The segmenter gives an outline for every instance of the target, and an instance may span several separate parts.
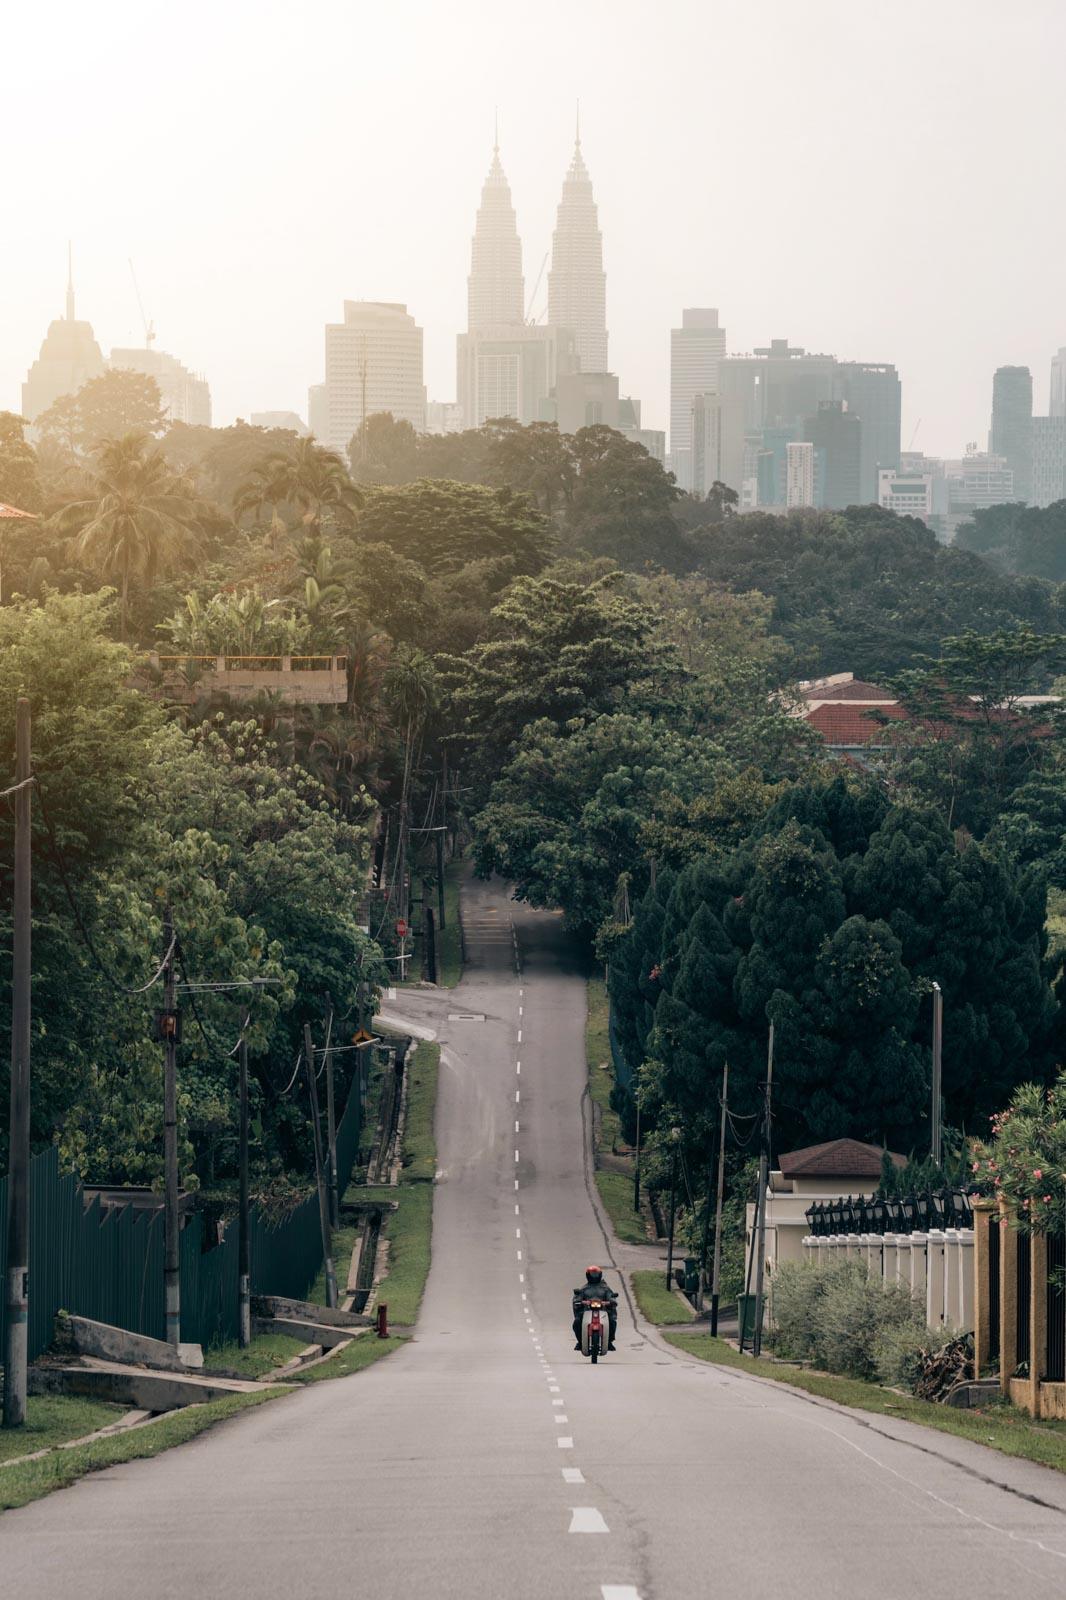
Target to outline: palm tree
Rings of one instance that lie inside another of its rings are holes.
[[[318,535],[324,513],[329,510],[338,518],[350,519],[363,503],[363,496],[352,480],[341,458],[310,439],[299,439],[290,453],[275,453],[265,458],[254,471],[235,499],[235,515],[239,518],[249,512],[257,515],[270,506],[272,536],[276,548],[282,524],[279,507],[286,503],[296,509],[307,532],[313,537]]]
[[[61,534],[75,535],[74,549],[104,576],[118,576],[120,586],[122,638],[126,636],[130,577],[136,577],[149,584],[193,550],[200,541],[202,508],[187,479],[174,473],[164,456],[147,434],[131,432],[118,439],[107,441],[96,450],[98,468],[89,475],[89,495],[62,508],[53,521]]]

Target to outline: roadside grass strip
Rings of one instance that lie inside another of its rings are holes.
[[[234,1395],[202,1405],[189,1406],[143,1426],[72,1449],[56,1449],[46,1457],[0,1470],[0,1511],[19,1507],[73,1482],[91,1472],[138,1459],[146,1459],[189,1440],[236,1413],[289,1393],[283,1388],[272,1388],[253,1393]],[[40,1448],[24,1437],[26,1449]],[[109,1407],[121,1414],[125,1407]]]
[[[327,1359],[305,1369],[286,1375],[286,1382],[307,1384],[349,1376],[359,1372],[408,1342],[407,1336],[392,1336],[381,1339],[371,1329],[355,1338],[350,1344],[340,1349]]]
[[[253,1337],[249,1346],[243,1350],[235,1340],[204,1351],[204,1367],[206,1372],[224,1372],[233,1374],[243,1379],[257,1380],[266,1376],[296,1356],[307,1345],[299,1339],[286,1334],[261,1334]]]
[[[52,1448],[114,1424],[130,1409],[122,1405],[63,1395],[29,1396],[26,1407],[26,1423],[20,1428],[0,1429],[0,1464],[39,1450]]]
[[[663,1272],[659,1270],[641,1270],[630,1273],[632,1285],[639,1309],[647,1321],[659,1327],[694,1320],[695,1312],[687,1300],[666,1286]]]
[[[399,1209],[386,1218],[389,1252],[387,1272],[378,1288],[375,1303],[387,1305],[389,1324],[411,1325],[417,1320],[431,1259],[432,1185],[419,1183],[406,1186],[402,1184],[396,1188],[357,1191],[360,1197],[396,1201]]]
[[[742,1355],[727,1343],[701,1333],[669,1332],[663,1338],[684,1353],[713,1364],[729,1367],[786,1385],[854,1409],[908,1421],[984,1445],[1003,1453],[1066,1472],[1066,1422],[1034,1419],[1006,1403],[995,1401],[984,1407],[965,1410],[925,1401],[873,1384]]]
[[[617,1167],[602,1166],[603,1151],[610,1152],[623,1137],[621,1119],[609,1102],[615,1078],[608,1064],[611,1059],[609,1031],[609,1003],[605,982],[598,977],[587,980],[586,1056],[590,1096],[595,1108],[594,1140],[596,1161],[595,1180],[601,1200],[618,1238],[627,1243],[647,1244],[648,1236],[643,1215],[633,1209],[633,1159],[628,1156],[611,1156]]]
[[[403,1162],[400,1177],[401,1183],[432,1183],[436,1170],[436,1147],[433,1129],[438,1083],[440,1045],[422,1040],[411,1054],[408,1070],[408,1092],[403,1145]]]

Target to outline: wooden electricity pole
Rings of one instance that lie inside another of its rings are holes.
[[[753,1353],[757,1358],[761,1353],[765,1252],[766,1213],[771,1139],[771,1102],[774,1059],[774,1024],[770,1023],[767,1068],[764,1096],[764,1109],[759,1171],[759,1181],[755,1305],[755,1317],[753,1333]]]
[[[320,1224],[325,1267],[327,1306],[334,1309],[337,1304],[337,1286],[333,1260],[329,1212],[323,1164],[319,1107],[314,1060],[314,1051],[310,1025],[304,1024],[304,1051],[308,1081],[312,1123],[316,1180],[319,1204]]]
[[[728,1061],[723,1065],[723,1077],[720,1122],[719,1155],[717,1177],[715,1211],[715,1226],[711,1292],[711,1335],[717,1337],[720,1281],[722,1232],[722,1220],[725,1170],[724,1163],[728,1097]]]
[[[20,696],[16,706],[16,771],[14,865],[11,1071],[6,1276],[6,1338],[4,1356],[3,1419],[5,1428],[23,1426],[26,1416],[29,1289],[29,1201],[31,1001],[31,716],[29,699]]]
[[[339,1224],[339,1205],[336,1136],[335,1094],[333,1056],[331,1044],[334,1013],[332,998],[327,995],[328,1009],[325,1061],[327,1108],[328,1171],[329,1183],[329,1211],[331,1227],[335,1229]]]

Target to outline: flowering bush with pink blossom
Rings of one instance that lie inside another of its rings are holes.
[[[1048,1089],[1036,1084],[1023,1085],[1016,1091],[1007,1109],[993,1117],[991,1136],[987,1141],[974,1140],[971,1145],[972,1181],[991,1197],[1003,1197],[1024,1231],[1066,1233],[1066,1072]]]

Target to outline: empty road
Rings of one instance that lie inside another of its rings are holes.
[[[475,1600],[692,1600],[780,1596],[793,1600],[950,1600],[1063,1593],[1066,1588],[1066,1478],[943,1435],[821,1404],[774,1384],[680,1358],[636,1318],[623,1292],[617,1353],[595,1369],[572,1351],[569,1295],[589,1261],[601,1261],[622,1291],[590,1189],[584,1117],[584,986],[557,917],[511,904],[499,886],[471,883],[463,893],[469,962],[461,987],[449,994],[403,993],[386,1009],[436,1033],[444,1045],[437,1124],[440,1171],[435,1195],[433,1265],[416,1339],[355,1378],[319,1384],[241,1417],[158,1459],[111,1469],[0,1520],[0,1593],[42,1600],[244,1600],[298,1600],[346,1595],[398,1600],[440,1595]]]

